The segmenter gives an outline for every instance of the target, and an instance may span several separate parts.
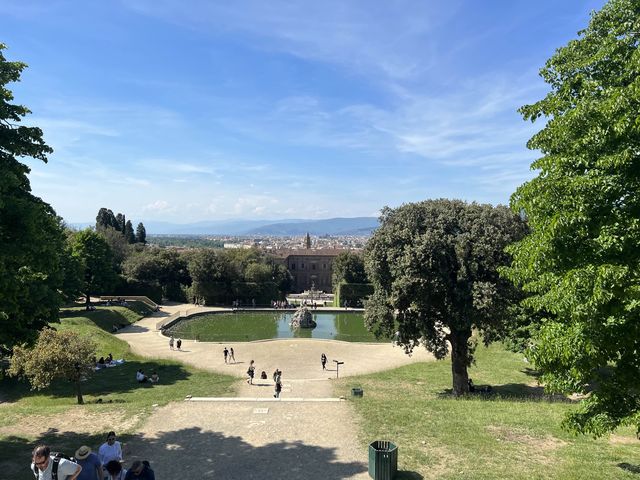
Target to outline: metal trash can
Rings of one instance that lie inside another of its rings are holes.
[[[369,459],[368,470],[369,476],[375,480],[392,480],[397,473],[398,449],[396,445],[392,442],[383,440],[370,443],[369,448]]]
[[[363,389],[358,387],[354,387],[356,388],[352,388],[352,396],[357,397],[363,397]]]

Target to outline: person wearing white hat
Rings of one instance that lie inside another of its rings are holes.
[[[98,456],[92,452],[91,448],[87,446],[82,446],[77,449],[74,456],[75,460],[82,468],[82,470],[76,480],[102,480],[103,477],[102,464]]]

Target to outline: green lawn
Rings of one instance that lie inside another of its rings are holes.
[[[451,366],[449,360],[425,364],[416,364],[383,373],[342,379],[336,385],[337,393],[350,398],[359,417],[360,440],[364,446],[375,440],[391,440],[398,445],[400,478],[477,479],[633,479],[640,475],[640,449],[632,429],[623,429],[609,438],[596,439],[573,435],[562,430],[560,424],[564,414],[575,405],[563,399],[545,397],[535,383],[534,373],[521,355],[515,355],[494,344],[491,348],[478,347],[476,364],[469,371],[476,385],[492,385],[492,394],[476,394],[464,399],[454,399],[449,394],[451,386]],[[361,398],[350,396],[352,387],[362,387],[365,395]]]
[[[134,303],[126,307],[99,307],[96,311],[87,312],[82,307],[65,309],[61,323],[53,326],[59,329],[71,329],[89,337],[98,344],[97,357],[104,356],[111,352],[115,358],[125,358],[125,363],[121,366],[100,370],[83,384],[85,405],[77,406],[73,384],[65,381],[59,381],[46,390],[32,392],[25,382],[7,378],[0,380],[0,392],[4,400],[10,402],[0,406],[0,471],[11,479],[34,478],[25,467],[34,444],[41,441],[53,445],[57,449],[71,455],[79,445],[86,444],[95,448],[104,441],[106,431],[97,431],[89,435],[74,433],[74,424],[69,425],[66,432],[50,428],[46,420],[62,413],[73,418],[85,416],[111,416],[122,421],[127,425],[124,429],[114,426],[123,442],[136,433],[137,428],[148,416],[154,407],[184,399],[185,395],[202,396],[231,396],[235,394],[232,385],[238,379],[196,369],[173,361],[149,359],[132,354],[127,344],[110,333],[114,323],[121,325],[133,323],[141,318],[144,304]],[[135,372],[140,368],[149,373],[155,369],[161,378],[158,385],[140,385],[135,380]],[[39,435],[27,432],[47,432]]]

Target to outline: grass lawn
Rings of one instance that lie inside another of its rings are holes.
[[[101,307],[88,313],[82,307],[63,309],[61,324],[53,325],[59,329],[71,329],[90,338],[98,344],[97,357],[112,353],[115,359],[125,358],[123,365],[98,371],[82,385],[85,405],[77,405],[73,383],[60,380],[44,391],[31,391],[28,383],[8,378],[0,379],[0,395],[5,402],[0,405],[0,477],[19,480],[33,478],[28,468],[31,450],[36,443],[43,442],[52,445],[53,449],[72,455],[78,446],[85,444],[95,449],[103,442],[109,429],[116,430],[121,441],[126,442],[155,407],[183,399],[188,394],[196,396],[232,396],[235,378],[204,371],[172,361],[143,358],[132,354],[127,344],[110,333],[114,324],[123,325],[133,323],[143,317],[140,312],[146,312],[144,304],[133,301],[128,307]],[[140,368],[149,373],[155,368],[161,381],[156,385],[137,384],[134,373]]]
[[[637,479],[640,472],[640,445],[631,427],[622,429],[610,437],[598,439],[570,434],[560,428],[563,415],[576,405],[565,400],[546,397],[536,385],[534,373],[522,357],[504,350],[501,346],[495,345],[488,348],[478,346],[476,365],[470,368],[470,375],[477,386],[492,385],[492,394],[476,394],[464,399],[455,399],[449,396],[451,385],[451,365],[449,360],[425,364],[415,364],[387,372],[343,379],[336,383],[336,393],[350,397],[359,418],[360,440],[364,446],[375,440],[390,440],[398,445],[400,478],[413,479],[423,478],[428,479]],[[365,392],[363,398],[351,397],[352,387],[361,387]]]

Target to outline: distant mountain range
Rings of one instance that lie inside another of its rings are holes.
[[[248,236],[298,236],[308,234],[316,236],[328,235],[337,236],[368,236],[379,226],[377,217],[355,217],[353,218],[335,218],[319,220],[299,219],[275,220],[231,220],[207,221],[185,224],[177,224],[165,222],[143,221],[147,235],[165,234],[170,235],[225,235]],[[75,228],[85,228],[95,224],[79,223],[70,225]]]

